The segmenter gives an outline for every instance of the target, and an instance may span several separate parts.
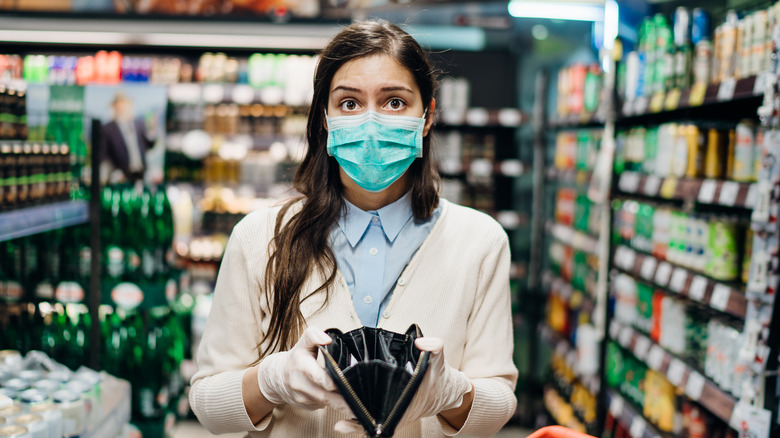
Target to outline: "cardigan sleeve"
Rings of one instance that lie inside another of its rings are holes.
[[[476,304],[469,318],[463,359],[460,369],[471,379],[475,392],[472,406],[466,421],[460,430],[453,429],[441,416],[437,416],[445,434],[449,436],[461,435],[484,436],[491,436],[498,432],[515,412],[517,401],[514,393],[518,372],[513,361],[513,333],[509,282],[510,252],[508,239],[504,231],[496,223],[494,229],[497,236],[480,266]]]
[[[251,421],[245,407],[242,392],[242,379],[245,372],[258,358],[258,345],[261,341],[263,313],[260,304],[261,285],[255,273],[264,270],[267,244],[261,249],[257,248],[255,234],[263,232],[261,224],[250,215],[235,227],[228,242],[221,264],[217,279],[211,308],[204,333],[198,348],[196,357],[198,370],[191,380],[190,401],[193,411],[201,423],[212,433],[242,432],[267,429],[273,415],[267,415],[257,426]]]

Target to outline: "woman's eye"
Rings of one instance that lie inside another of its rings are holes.
[[[391,99],[388,103],[387,105],[389,109],[394,110],[400,110],[404,108],[405,104],[404,100],[398,99]]]
[[[341,103],[341,108],[344,110],[349,111],[353,111],[357,109],[358,105],[355,101],[351,100],[348,100]]]

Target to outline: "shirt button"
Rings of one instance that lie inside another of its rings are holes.
[[[369,253],[372,255],[377,255],[378,251],[378,249],[374,247],[372,247],[371,249],[370,247]]]
[[[371,304],[373,300],[371,296],[370,295],[366,295],[364,298],[364,303],[367,304]]]
[[[398,285],[401,286],[405,286],[406,283],[405,279],[401,278],[399,278],[397,282]]]
[[[388,319],[390,317],[390,313],[387,311],[385,311],[382,313],[382,317],[386,319]]]
[[[377,223],[379,220],[379,218],[375,217],[373,217],[372,220],[373,223]]]

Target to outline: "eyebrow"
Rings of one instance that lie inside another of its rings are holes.
[[[388,87],[383,87],[379,90],[383,92],[396,91],[405,91],[409,93],[413,93],[413,91],[407,87],[401,86],[386,86]],[[353,87],[343,86],[345,85],[340,85],[336,87],[330,92],[334,92],[338,90],[342,90],[350,92],[360,93],[362,90]]]

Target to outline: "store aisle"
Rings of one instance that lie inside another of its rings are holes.
[[[242,434],[232,434],[214,435],[210,433],[197,422],[195,421],[186,421],[178,424],[175,428],[173,434],[173,438],[209,438],[213,437],[226,438],[239,438],[243,436]],[[503,430],[493,438],[526,438],[531,432],[530,430],[514,427],[508,427]]]

